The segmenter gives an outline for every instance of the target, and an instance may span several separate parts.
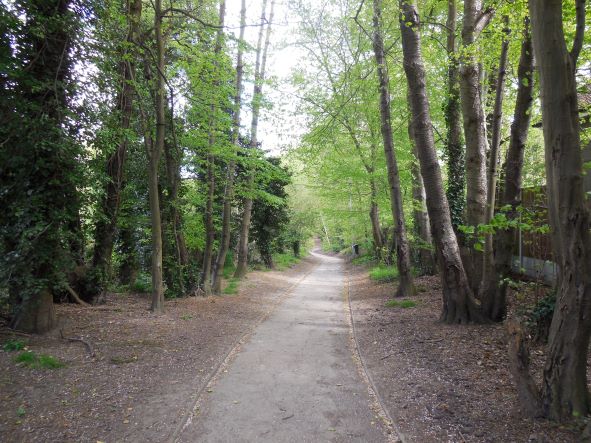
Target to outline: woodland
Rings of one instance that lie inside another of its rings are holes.
[[[243,283],[251,269],[271,269],[298,261],[319,237],[325,252],[344,255],[392,277],[391,299],[412,300],[420,291],[417,281],[424,276],[438,276],[439,326],[504,325],[512,379],[524,414],[561,423],[589,419],[591,408],[587,375],[591,317],[591,227],[587,171],[591,162],[591,66],[590,11],[586,0],[271,0],[228,2],[221,0],[1,0],[0,13],[0,303],[3,328],[27,334],[45,334],[58,329],[57,306],[72,303],[82,310],[102,306],[112,293],[150,293],[145,307],[156,315],[164,315],[169,302],[191,297],[220,297]],[[510,301],[528,292],[533,280],[515,267],[515,257],[524,237],[547,240],[549,261],[555,265],[553,279],[539,284],[544,295],[527,306],[528,316],[512,315]],[[273,53],[283,51],[298,59],[284,79],[272,73]],[[294,133],[289,142],[265,141],[264,121],[282,120],[281,130]],[[541,377],[531,375],[529,347],[535,339],[543,344],[545,355]],[[539,205],[525,205],[525,192],[535,192]],[[228,13],[238,16],[239,25],[228,24]]]

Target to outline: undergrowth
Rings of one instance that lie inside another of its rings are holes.
[[[404,309],[413,308],[417,306],[416,302],[412,300],[405,299],[403,300],[388,300],[385,304],[386,307],[393,308],[402,308]]]
[[[357,257],[352,259],[352,264],[357,265],[364,265],[371,264],[375,263],[375,258],[370,254],[364,254],[366,255],[361,255]]]
[[[379,266],[372,268],[369,273],[369,277],[373,280],[379,282],[391,282],[396,280],[398,276],[398,272],[396,268],[389,266],[379,265]]]
[[[26,345],[24,341],[20,340],[18,340],[10,339],[4,343],[2,347],[2,348],[5,352],[20,351],[24,349]]]
[[[297,258],[291,253],[278,253],[273,255],[273,260],[275,267],[275,269],[281,271],[289,268],[300,262],[301,258]]]
[[[239,279],[237,278],[230,278],[227,285],[223,290],[223,294],[229,295],[233,295],[237,293],[238,291],[238,287]]]
[[[14,358],[14,362],[26,367],[36,369],[55,369],[60,368],[66,365],[58,359],[50,355],[42,354],[38,355],[32,351],[24,351],[18,355]]]

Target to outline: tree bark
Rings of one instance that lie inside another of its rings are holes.
[[[475,228],[485,222],[486,214],[487,189],[486,174],[487,167],[486,162],[487,145],[486,122],[483,106],[480,83],[481,69],[474,56],[470,54],[471,48],[475,43],[481,29],[479,25],[483,13],[481,0],[465,0],[462,34],[462,43],[468,54],[461,57],[460,78],[460,87],[461,105],[466,146],[466,224]],[[468,259],[465,263],[472,291],[479,291],[482,271],[482,254],[474,249],[469,243],[470,248]]]
[[[591,246],[589,213],[585,207],[585,197],[583,188],[580,131],[575,73],[578,55],[580,50],[579,43],[583,41],[585,17],[584,1],[577,0],[577,32],[572,52],[567,51],[563,29],[561,0],[529,0],[534,49],[539,71],[542,108],[542,119],[545,145],[548,206],[554,257],[559,269],[556,306],[550,330],[546,364],[544,369],[542,395],[543,412],[548,417],[559,420],[586,416],[590,411],[589,395],[586,374],[586,367],[591,327]]]
[[[216,142],[216,132],[215,123],[216,113],[218,108],[217,99],[214,92],[212,96],[212,102],[210,106],[211,114],[209,124],[208,150],[207,161],[207,179],[208,189],[205,218],[206,240],[204,251],[201,283],[204,291],[205,295],[210,295],[212,291],[212,267],[214,266],[213,247],[215,236],[215,230],[213,218],[213,209],[215,193],[215,159],[213,154],[213,150]],[[219,9],[219,27],[216,38],[216,43],[214,49],[214,57],[218,58],[222,50],[223,40],[223,28],[225,20],[226,5],[225,0],[220,0]],[[214,72],[215,79],[214,83],[216,90],[220,85],[219,73]],[[214,62],[216,69],[218,68],[217,62]]]
[[[121,88],[117,98],[116,109],[120,116],[119,127],[123,133],[116,149],[107,160],[106,169],[107,181],[101,203],[102,215],[96,223],[94,239],[95,243],[93,254],[92,266],[103,284],[109,281],[111,277],[111,259],[117,223],[117,219],[120,201],[120,195],[123,188],[123,171],[128,143],[128,138],[125,133],[130,127],[133,108],[134,88],[131,82],[134,77],[134,70],[135,66],[133,59],[129,57],[129,50],[126,46],[122,54],[122,59],[119,64],[119,69],[121,80]],[[129,24],[126,44],[130,46],[137,42],[138,38],[142,8],[142,0],[128,0],[127,15]]]
[[[385,242],[379,219],[379,210],[377,202],[377,191],[374,177],[370,174],[370,210],[369,215],[372,228],[372,233],[375,255],[377,259],[382,260],[384,255]]]
[[[383,37],[381,26],[381,18],[382,0],[373,0],[373,48],[377,67],[380,97],[380,106],[381,128],[388,173],[391,207],[395,227],[394,234],[396,243],[397,265],[399,276],[399,282],[395,297],[415,295],[416,291],[413,278],[410,257],[410,250],[407,238],[398,165],[394,149],[391,119],[389,79],[385,57]]]
[[[428,210],[439,263],[443,295],[443,306],[441,320],[447,323],[483,322],[478,303],[474,298],[464,270],[456,237],[453,228],[447,200],[444,191],[440,168],[434,142],[426,84],[426,75],[421,53],[419,14],[416,5],[416,1],[400,0],[401,15],[400,20],[404,61],[403,62],[409,88],[411,111],[414,123],[416,148],[418,153],[426,192]]]
[[[236,160],[234,159],[239,147],[241,104],[243,70],[243,48],[244,36],[246,25],[246,0],[242,0],[241,9],[241,25],[238,46],[236,70],[236,88],[234,100],[233,122],[232,143],[234,147],[232,157],[228,163],[226,177],[226,185],[224,194],[222,220],[222,229],[220,235],[220,245],[215,265],[213,271],[213,292],[217,294],[221,293],[221,279],[230,243],[230,228],[232,204],[234,196],[234,182],[236,170]]]
[[[156,130],[155,140],[149,145],[148,158],[149,156],[148,183],[150,214],[152,237],[152,255],[151,259],[152,295],[151,310],[156,313],[162,313],[164,309],[163,271],[162,266],[162,232],[159,194],[158,189],[158,174],[160,158],[164,149],[166,125],[165,118],[166,91],[164,86],[165,64],[165,45],[162,30],[162,19],[161,0],[154,0],[154,33],[156,41],[156,58],[157,66],[155,100]]]
[[[265,80],[266,63],[268,50],[270,42],[271,27],[274,14],[274,10],[275,0],[271,0],[269,19],[266,31],[264,47],[262,45],[262,41],[264,26],[266,19],[266,7],[267,1],[264,0],[261,18],[261,26],[258,39],[257,48],[257,56],[252,103],[252,114],[250,140],[250,149],[256,149],[258,146],[258,137],[257,139],[258,125],[262,96],[262,87]],[[250,172],[247,182],[247,189],[249,193],[244,200],[243,214],[241,222],[239,246],[238,249],[238,262],[234,277],[241,278],[246,274],[248,265],[248,245],[253,203],[253,199],[252,194],[254,190],[255,179],[254,172]]]
[[[447,89],[448,97],[445,106],[446,138],[447,168],[448,173],[447,196],[450,208],[453,227],[457,232],[457,227],[463,224],[465,201],[465,155],[462,137],[462,131],[459,84],[459,69],[456,39],[457,13],[457,0],[448,0],[448,12],[446,24],[447,34],[448,71],[447,78]]]
[[[498,71],[496,76],[494,109],[492,114],[491,129],[491,143],[489,155],[489,164],[487,180],[487,202],[485,224],[490,224],[495,212],[496,195],[496,191],[498,179],[498,167],[500,151],[503,108],[503,102],[505,90],[505,83],[509,44],[508,35],[502,42]],[[486,287],[486,281],[490,278],[489,274],[494,274],[494,262],[493,239],[492,233],[486,233],[485,239],[482,275],[482,285],[481,289]],[[507,27],[505,31],[508,34],[509,19],[506,15],[504,21]]]
[[[411,170],[412,176],[413,215],[415,226],[415,230],[418,240],[418,258],[420,271],[422,275],[432,275],[436,273],[436,259],[432,244],[433,243],[428,212],[426,206],[426,193],[423,178],[420,169],[418,153],[416,147],[415,136],[412,122],[412,118],[408,126],[409,137],[413,148],[413,153],[416,160],[412,162]]]
[[[521,203],[521,188],[524,153],[531,119],[531,109],[533,101],[533,73],[534,67],[533,50],[528,18],[524,28],[518,72],[518,88],[513,121],[511,128],[510,141],[505,165],[503,194],[501,200],[501,206],[511,206],[506,215],[508,221],[516,220],[518,216],[517,208]],[[514,243],[515,228],[508,228],[495,233],[494,246],[494,266],[491,273],[487,274],[481,294],[484,315],[492,321],[502,321],[506,314],[507,279],[510,275]]]

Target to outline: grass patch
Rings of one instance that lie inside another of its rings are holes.
[[[379,282],[391,282],[396,280],[398,276],[398,270],[394,267],[380,265],[371,269],[369,273],[369,277],[373,280]]]
[[[238,291],[238,287],[239,279],[235,278],[230,278],[227,285],[223,290],[223,294],[230,295],[235,295]]]
[[[3,344],[2,348],[5,352],[20,351],[24,349],[26,345],[24,341],[18,340],[9,339],[8,341]]]
[[[375,261],[374,257],[370,254],[364,254],[366,255],[361,255],[357,257],[352,259],[352,264],[357,265],[366,265],[375,263]]]
[[[404,309],[413,308],[417,306],[417,304],[415,301],[407,299],[403,299],[405,300],[388,300],[385,304],[386,307],[391,308],[400,308]]]
[[[37,355],[32,351],[24,351],[15,357],[14,360],[17,363],[23,366],[36,369],[57,369],[65,366],[65,364],[58,359],[52,356],[44,354]]]
[[[193,319],[193,316],[189,314],[185,314],[185,315],[180,316],[181,320],[185,320],[185,321]]]
[[[275,269],[281,271],[289,268],[300,262],[301,258],[297,258],[291,253],[279,253],[273,255],[273,260],[275,267]]]

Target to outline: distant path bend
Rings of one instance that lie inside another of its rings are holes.
[[[286,300],[258,327],[227,369],[204,394],[193,417],[177,438],[178,442],[319,442],[332,441],[386,442],[394,437],[385,435],[384,427],[375,410],[374,402],[368,392],[368,386],[361,376],[351,350],[349,324],[345,307],[343,265],[341,259],[315,254],[320,263],[293,290]]]

